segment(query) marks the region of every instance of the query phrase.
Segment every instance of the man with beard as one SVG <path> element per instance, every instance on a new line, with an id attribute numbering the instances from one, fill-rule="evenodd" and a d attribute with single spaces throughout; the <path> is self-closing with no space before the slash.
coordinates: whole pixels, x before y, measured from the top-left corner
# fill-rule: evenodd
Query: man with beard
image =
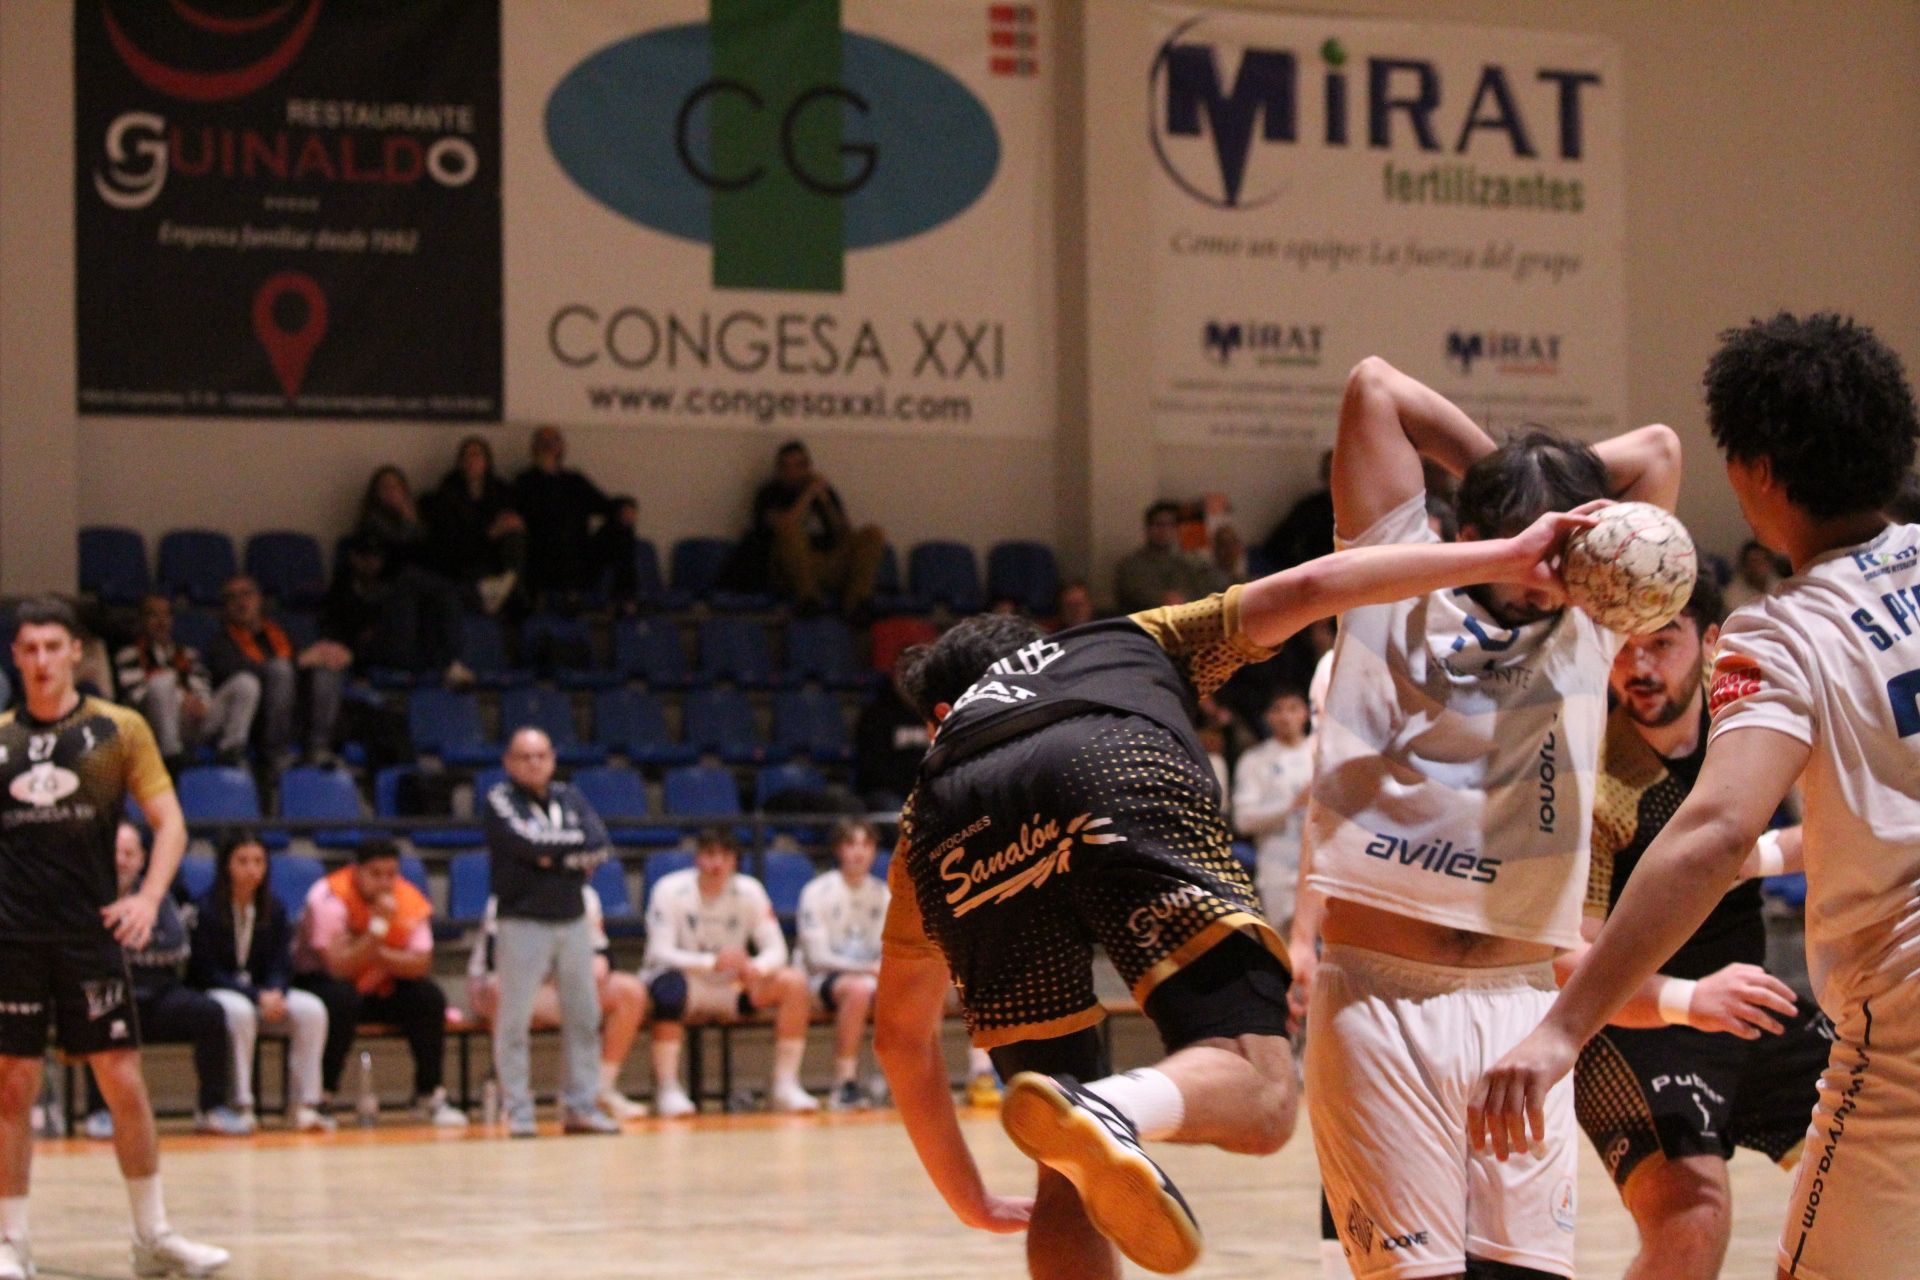
<path id="1" fill-rule="evenodd" d="M 1730 1234 L 1730 1190 L 1726 1165 L 1736 1146 L 1749 1147 L 1788 1167 L 1797 1160 L 1832 1039 L 1831 1023 L 1764 969 L 1766 939 L 1758 881 L 1745 878 L 1729 890 L 1695 933 L 1583 1049 L 1575 1071 L 1577 1119 L 1606 1165 L 1639 1229 L 1641 1250 L 1625 1274 L 1631 1280 L 1710 1278 L 1719 1274 Z M 1709 722 L 1703 666 L 1718 637 L 1722 608 L 1718 587 L 1702 577 L 1682 614 L 1657 632 L 1630 637 L 1615 660 L 1610 683 L 1620 703 L 1609 718 L 1596 799 L 1584 935 L 1594 937 L 1646 850 L 1692 789 L 1706 754 Z M 1775 869 L 1798 860 L 1799 828 L 1762 837 Z M 1582 952 L 1572 952 L 1555 964 L 1564 976 L 1576 970 Z M 1746 870 L 1755 871 L 1765 859 L 1756 851 Z"/>

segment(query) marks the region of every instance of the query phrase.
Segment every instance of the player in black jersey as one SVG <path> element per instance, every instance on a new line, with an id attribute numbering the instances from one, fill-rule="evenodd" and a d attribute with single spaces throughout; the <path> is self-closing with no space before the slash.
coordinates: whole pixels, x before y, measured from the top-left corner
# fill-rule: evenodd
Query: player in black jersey
<path id="1" fill-rule="evenodd" d="M 1797 1158 L 1834 1034 L 1825 1016 L 1764 969 L 1766 939 L 1758 881 L 1749 878 L 1734 886 L 1662 970 L 1583 1049 L 1575 1069 L 1577 1119 L 1611 1174 L 1640 1232 L 1640 1252 L 1626 1273 L 1630 1280 L 1709 1278 L 1718 1275 L 1730 1237 L 1730 1192 L 1726 1163 L 1738 1145 L 1788 1166 Z M 1585 933 L 1593 938 L 1646 850 L 1693 787 L 1706 753 L 1708 717 L 1703 665 L 1718 636 L 1722 610 L 1718 588 L 1703 577 L 1681 616 L 1658 632 L 1629 638 L 1616 659 L 1610 680 L 1618 705 L 1609 718 L 1598 779 Z M 1780 835 L 1782 865 L 1794 860 L 1798 828 Z M 1563 978 L 1578 966 L 1578 955 L 1562 957 Z"/>
<path id="2" fill-rule="evenodd" d="M 912 1140 L 935 1185 L 964 1223 L 992 1231 L 1028 1231 L 1028 1266 L 1035 1277 L 1118 1277 L 1116 1247 L 1150 1270 L 1179 1271 L 1199 1256 L 1199 1228 L 1178 1192 L 1141 1147 L 1141 1138 L 1203 1143 L 1254 1155 L 1275 1151 L 1292 1132 L 1296 1103 L 1288 1020 L 1286 946 L 1260 914 L 1252 881 L 1233 858 L 1216 781 L 1192 728 L 1197 698 L 1316 618 L 1361 605 L 1475 582 L 1516 582 L 1557 594 L 1551 560 L 1580 515 L 1552 513 L 1513 539 L 1344 551 L 1210 598 L 1042 636 L 1030 623 L 994 615 L 967 620 L 907 659 L 902 684 L 934 730 L 933 745 L 902 815 L 877 998 L 875 1047 Z M 988 1194 L 957 1125 L 938 1034 L 948 979 L 957 985 L 973 1039 L 1011 1080 L 1001 1116 L 1011 1138 L 1041 1166 L 1034 1200 Z M 1096 1028 L 1104 1013 L 1091 981 L 1095 947 L 1107 952 L 1171 1054 L 1155 1068 L 1110 1076 Z"/>
<path id="3" fill-rule="evenodd" d="M 18 608 L 11 650 L 23 681 L 23 708 L 0 716 L 0 1280 L 21 1280 L 32 1272 L 27 1227 L 32 1104 L 39 1091 L 50 1023 L 61 1050 L 88 1062 L 115 1121 L 115 1148 L 134 1212 L 133 1271 L 138 1277 L 209 1275 L 229 1261 L 227 1251 L 185 1239 L 167 1223 L 158 1173 L 157 1137 L 141 1067 L 138 1028 L 123 949 L 144 946 L 186 846 L 186 824 L 150 730 L 137 712 L 79 694 L 73 680 L 82 649 L 72 608 L 57 599 L 28 600 Z M 118 894 L 114 837 L 130 793 L 154 832 L 150 869 L 134 894 Z"/>

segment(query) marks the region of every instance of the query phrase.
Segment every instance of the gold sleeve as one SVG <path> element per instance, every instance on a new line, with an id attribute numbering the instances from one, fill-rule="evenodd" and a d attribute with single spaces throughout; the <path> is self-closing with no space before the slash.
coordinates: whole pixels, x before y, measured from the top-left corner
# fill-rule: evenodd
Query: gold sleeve
<path id="1" fill-rule="evenodd" d="M 940 948 L 927 934 L 910 873 L 907 867 L 910 840 L 907 815 L 903 813 L 898 841 L 888 869 L 887 879 L 890 896 L 882 934 L 883 957 L 888 953 L 941 956 Z"/>
<path id="2" fill-rule="evenodd" d="M 138 713 L 116 705 L 100 703 L 113 721 L 122 744 L 126 784 L 136 802 L 142 803 L 175 789 L 147 721 Z"/>
<path id="3" fill-rule="evenodd" d="M 1149 634 L 1175 660 L 1202 697 L 1214 692 L 1243 665 L 1268 660 L 1276 651 L 1256 645 L 1246 637 L 1241 627 L 1240 605 L 1243 588 L 1237 585 L 1193 603 L 1167 606 L 1130 615 L 1133 622 Z"/>

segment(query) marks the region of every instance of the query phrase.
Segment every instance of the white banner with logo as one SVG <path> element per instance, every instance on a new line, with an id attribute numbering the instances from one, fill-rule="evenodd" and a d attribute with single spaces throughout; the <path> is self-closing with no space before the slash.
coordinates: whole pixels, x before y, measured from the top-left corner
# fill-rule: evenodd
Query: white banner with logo
<path id="1" fill-rule="evenodd" d="M 1149 81 L 1154 356 L 1153 417 L 1161 440 L 1330 443 L 1346 373 L 1359 358 L 1376 353 L 1435 387 L 1493 430 L 1533 422 L 1592 439 L 1622 428 L 1626 397 L 1621 67 L 1617 47 L 1605 39 L 1504 29 L 1158 5 L 1155 44 L 1142 52 L 1141 72 Z"/>
<path id="2" fill-rule="evenodd" d="M 506 408 L 513 419 L 815 432 L 835 427 L 884 432 L 1027 436 L 1051 434 L 1054 417 L 1050 72 L 1043 6 L 951 0 L 645 0 L 572 0 L 504 8 Z"/>

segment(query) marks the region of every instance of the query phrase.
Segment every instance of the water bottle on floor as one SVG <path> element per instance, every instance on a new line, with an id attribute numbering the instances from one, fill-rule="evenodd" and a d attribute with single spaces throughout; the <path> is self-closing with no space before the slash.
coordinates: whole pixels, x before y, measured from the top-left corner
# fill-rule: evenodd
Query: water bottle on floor
<path id="1" fill-rule="evenodd" d="M 362 1127 L 371 1127 L 377 1124 L 380 1107 L 373 1083 L 373 1063 L 370 1051 L 364 1049 L 359 1053 L 358 1070 L 358 1095 L 356 1103 L 357 1123 Z"/>

